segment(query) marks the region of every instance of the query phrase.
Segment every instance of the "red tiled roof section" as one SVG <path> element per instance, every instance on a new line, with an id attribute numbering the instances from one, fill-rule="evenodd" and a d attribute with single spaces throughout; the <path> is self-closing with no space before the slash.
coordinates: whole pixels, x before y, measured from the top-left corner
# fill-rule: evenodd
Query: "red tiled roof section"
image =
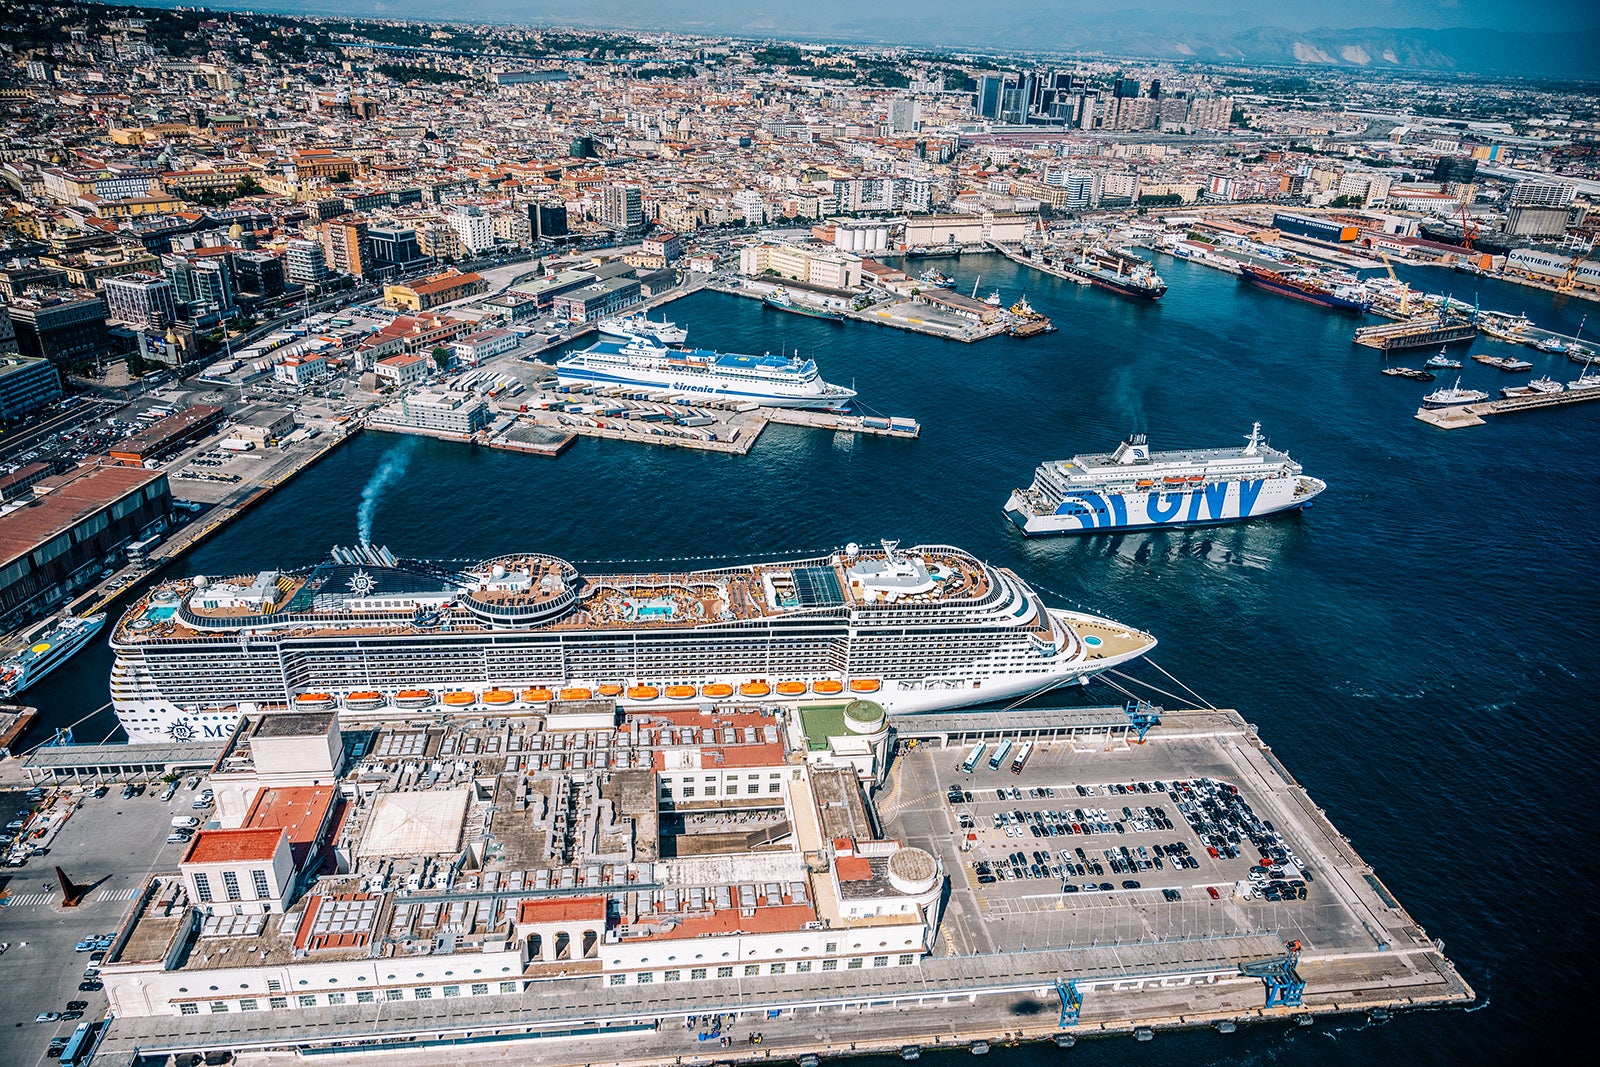
<path id="1" fill-rule="evenodd" d="M 336 800 L 336 789 L 331 786 L 267 787 L 258 792 L 244 823 L 247 829 L 280 828 L 287 831 L 296 867 L 301 866 L 318 841 L 318 837 Z"/>
<path id="2" fill-rule="evenodd" d="M 526 900 L 520 903 L 518 914 L 518 924 L 532 924 L 562 922 L 594 922 L 603 923 L 606 917 L 606 898 L 597 896 L 570 899 Z"/>
<path id="3" fill-rule="evenodd" d="M 651 937 L 663 939 L 686 939 L 709 935 L 740 933 L 751 934 L 794 932 L 804 929 L 806 924 L 816 921 L 818 915 L 811 904 L 788 904 L 790 905 L 758 907 L 747 914 L 736 908 L 720 910 L 713 913 L 680 915 L 675 917 L 677 926 L 670 930 L 660 930 L 650 934 L 641 934 L 638 930 L 632 931 L 631 937 Z M 661 917 L 641 917 L 641 924 L 658 924 Z"/>
<path id="4" fill-rule="evenodd" d="M 252 861 L 270 861 L 276 853 L 279 841 L 287 833 L 281 827 L 255 829 L 207 830 L 197 835 L 184 858 L 182 863 L 222 863 Z"/>
<path id="5" fill-rule="evenodd" d="M 869 860 L 865 858 L 853 857 L 840 857 L 835 860 L 835 868 L 839 882 L 871 881 L 872 874 Z"/>

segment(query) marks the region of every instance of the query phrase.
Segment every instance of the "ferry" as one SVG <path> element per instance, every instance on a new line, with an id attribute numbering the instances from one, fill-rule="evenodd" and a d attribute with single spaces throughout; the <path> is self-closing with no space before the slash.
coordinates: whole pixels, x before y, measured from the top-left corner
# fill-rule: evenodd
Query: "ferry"
<path id="1" fill-rule="evenodd" d="M 409 719 L 484 704 L 503 708 L 589 698 L 598 690 L 623 705 L 727 700 L 831 704 L 869 698 L 896 716 L 1022 699 L 1088 678 L 1145 654 L 1157 643 L 1149 634 L 1104 617 L 1049 606 L 1021 577 L 953 546 L 882 543 L 874 548 L 851 544 L 827 555 L 685 572 L 662 567 L 636 574 L 585 574 L 554 556 L 522 552 L 471 564 L 402 560 L 380 547 L 336 548 L 326 562 L 301 570 L 170 580 L 153 587 L 124 614 L 112 634 L 111 702 L 131 741 L 203 741 L 227 736 L 243 715 L 299 709 L 348 713 L 382 707 Z"/>
<path id="2" fill-rule="evenodd" d="M 642 313 L 631 316 L 602 318 L 596 323 L 600 337 L 622 342 L 640 338 L 669 345 L 685 343 L 687 336 L 686 329 L 666 320 L 654 321 Z"/>
<path id="3" fill-rule="evenodd" d="M 1480 390 L 1461 388 L 1459 376 L 1452 387 L 1438 389 L 1424 397 L 1422 407 L 1426 409 L 1436 409 L 1465 404 L 1480 402 L 1488 399 L 1488 393 Z"/>
<path id="4" fill-rule="evenodd" d="M 34 636 L 19 652 L 0 663 L 0 699 L 10 699 L 36 683 L 80 651 L 104 626 L 107 617 L 103 612 L 87 616 L 63 618 Z"/>
<path id="5" fill-rule="evenodd" d="M 1330 285 L 1308 272 L 1288 273 L 1244 264 L 1239 272 L 1243 279 L 1260 288 L 1282 295 L 1334 309 L 1354 312 L 1358 314 L 1365 313 L 1371 306 L 1371 297 L 1357 285 L 1340 284 Z"/>
<path id="6" fill-rule="evenodd" d="M 1243 448 L 1150 452 L 1145 434 L 1130 434 L 1113 453 L 1081 455 L 1040 465 L 1029 488 L 1014 490 L 1005 506 L 1006 515 L 1028 536 L 1077 533 L 1102 533 L 1161 526 L 1174 527 L 1227 523 L 1307 506 L 1326 489 L 1326 482 L 1303 475 L 1301 465 L 1264 443 L 1256 422 Z"/>
<path id="7" fill-rule="evenodd" d="M 1509 398 L 1553 394 L 1563 392 L 1565 388 L 1562 384 L 1546 375 L 1532 380 L 1524 386 L 1503 387 L 1500 391 L 1502 398 Z"/>
<path id="8" fill-rule="evenodd" d="M 782 356 L 727 354 L 701 349 L 668 348 L 636 338 L 624 343 L 601 341 L 586 349 L 559 359 L 556 368 L 559 385 L 595 385 L 632 387 L 705 399 L 732 399 L 772 407 L 837 411 L 845 409 L 856 394 L 854 390 L 822 381 L 814 361 Z"/>
<path id="9" fill-rule="evenodd" d="M 1152 300 L 1159 299 L 1167 290 L 1167 284 L 1143 258 L 1097 249 L 1086 249 L 1077 261 L 1066 260 L 1061 263 L 1061 268 L 1074 278 L 1125 296 Z"/>
<path id="10" fill-rule="evenodd" d="M 771 294 L 762 300 L 765 305 L 774 309 L 841 324 L 844 320 L 844 316 L 838 312 L 819 307 L 798 302 L 794 300 L 786 288 L 780 286 Z"/>

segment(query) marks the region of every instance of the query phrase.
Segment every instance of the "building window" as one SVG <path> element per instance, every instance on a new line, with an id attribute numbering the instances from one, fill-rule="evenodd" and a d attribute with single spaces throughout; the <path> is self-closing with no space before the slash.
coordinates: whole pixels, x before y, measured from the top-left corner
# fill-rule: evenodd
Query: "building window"
<path id="1" fill-rule="evenodd" d="M 255 892 L 257 899 L 265 899 L 271 896 L 268 883 L 267 875 L 264 870 L 257 869 L 252 871 L 252 875 Z"/>
<path id="2" fill-rule="evenodd" d="M 733 967 L 729 966 L 719 966 L 717 969 L 717 978 L 729 978 L 733 977 Z"/>
<path id="3" fill-rule="evenodd" d="M 838 961 L 834 959 L 826 959 L 822 961 L 822 971 L 827 972 L 837 970 Z"/>
<path id="4" fill-rule="evenodd" d="M 696 787 L 692 786 L 685 786 L 682 791 L 683 796 L 687 798 L 695 796 Z"/>
<path id="5" fill-rule="evenodd" d="M 760 966 L 757 964 L 749 964 L 744 966 L 744 976 L 755 976 L 760 974 Z"/>
<path id="6" fill-rule="evenodd" d="M 614 974 L 610 976 L 610 985 L 615 986 L 625 985 L 626 981 L 626 974 Z"/>
<path id="7" fill-rule="evenodd" d="M 285 997 L 271 997 L 269 1000 L 269 1008 L 273 1010 L 279 1010 L 288 1008 L 288 999 Z"/>
<path id="8" fill-rule="evenodd" d="M 239 1001 L 239 1011 L 254 1011 L 258 1010 L 258 999 L 246 998 Z"/>
<path id="9" fill-rule="evenodd" d="M 899 955 L 898 960 L 898 966 L 906 966 L 913 965 L 915 961 L 914 954 L 907 953 Z"/>
<path id="10" fill-rule="evenodd" d="M 242 897 L 237 873 L 231 870 L 223 872 L 223 878 L 227 900 L 240 901 Z"/>
<path id="11" fill-rule="evenodd" d="M 796 961 L 795 968 L 796 973 L 807 973 L 811 971 L 812 967 L 811 961 L 804 960 Z"/>
<path id="12" fill-rule="evenodd" d="M 329 993 L 327 997 L 327 1003 L 330 1005 L 338 1005 L 346 1003 L 346 993 Z"/>
<path id="13" fill-rule="evenodd" d="M 208 876 L 205 872 L 196 872 L 193 877 L 197 898 L 202 903 L 210 903 L 213 898 Z"/>
<path id="14" fill-rule="evenodd" d="M 838 952 L 838 942 L 826 942 L 824 952 L 827 955 L 832 955 Z"/>
<path id="15" fill-rule="evenodd" d="M 645 984 L 652 983 L 654 979 L 654 972 L 642 972 L 637 975 L 636 984 Z"/>
<path id="16" fill-rule="evenodd" d="M 518 983 L 514 981 L 503 981 L 499 983 L 499 991 L 503 994 L 515 994 L 518 990 Z M 623 976 L 613 976 L 614 978 Z"/>
<path id="17" fill-rule="evenodd" d="M 774 975 L 785 974 L 787 968 L 785 963 L 773 963 L 770 967 L 770 973 Z"/>
<path id="18" fill-rule="evenodd" d="M 356 998 L 356 1003 L 374 1003 L 376 999 L 375 993 L 370 990 L 357 991 Z"/>
<path id="19" fill-rule="evenodd" d="M 183 1015 L 197 1015 L 199 1012 L 199 1006 L 194 1003 L 184 1003 L 180 1005 L 180 1013 Z"/>
<path id="20" fill-rule="evenodd" d="M 849 959 L 847 966 L 848 969 L 861 969 L 863 966 L 863 959 L 859 957 Z"/>
<path id="21" fill-rule="evenodd" d="M 317 1000 L 316 995 L 310 994 L 300 994 L 297 999 L 300 1007 L 311 1007 L 316 1005 Z"/>
<path id="22" fill-rule="evenodd" d="M 873 962 L 873 967 L 883 967 L 888 965 L 889 959 L 887 955 L 874 957 Z"/>
<path id="23" fill-rule="evenodd" d="M 460 989 L 459 985 L 447 985 L 443 987 L 443 996 L 447 998 L 460 997 Z"/>
<path id="24" fill-rule="evenodd" d="M 726 793 L 730 796 L 737 795 L 739 791 L 738 783 L 734 782 L 730 782 L 726 788 Z"/>
<path id="25" fill-rule="evenodd" d="M 489 991 L 489 987 L 487 983 L 472 983 L 470 991 L 472 996 L 488 995 Z"/>
<path id="26" fill-rule="evenodd" d="M 210 1004 L 210 1013 L 226 1013 L 229 1009 L 228 1004 L 223 1001 L 215 1001 Z"/>
<path id="27" fill-rule="evenodd" d="M 414 990 L 414 999 L 420 1000 L 423 999 L 432 999 L 433 991 L 431 987 L 421 987 Z"/>
<path id="28" fill-rule="evenodd" d="M 400 989 L 389 989 L 385 991 L 385 999 L 388 1001 L 399 1001 L 403 999 L 404 992 Z"/>
<path id="29" fill-rule="evenodd" d="M 668 970 L 663 973 L 663 980 L 667 982 L 678 982 L 681 978 L 681 970 Z"/>
<path id="30" fill-rule="evenodd" d="M 267 979 L 267 988 L 269 992 L 279 992 L 283 991 L 283 986 L 281 980 L 275 979 Z"/>
<path id="31" fill-rule="evenodd" d="M 781 792 L 781 783 L 777 782 L 769 783 L 769 793 L 777 793 Z"/>
<path id="32" fill-rule="evenodd" d="M 703 968 L 695 968 L 691 969 L 691 980 L 701 980 L 707 978 L 707 969 L 702 967 Z"/>

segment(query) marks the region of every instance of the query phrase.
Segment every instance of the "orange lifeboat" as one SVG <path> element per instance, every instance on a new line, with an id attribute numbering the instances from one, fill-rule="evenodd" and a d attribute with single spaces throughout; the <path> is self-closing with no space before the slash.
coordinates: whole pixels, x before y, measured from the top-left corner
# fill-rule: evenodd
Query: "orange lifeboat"
<path id="1" fill-rule="evenodd" d="M 594 694 L 592 690 L 586 687 L 568 687 L 560 690 L 560 699 L 565 700 L 587 700 L 592 698 Z"/>
<path id="2" fill-rule="evenodd" d="M 843 692 L 843 685 L 839 680 L 825 679 L 812 684 L 811 689 L 813 693 L 824 695 L 835 695 Z"/>
<path id="3" fill-rule="evenodd" d="M 1136 482 L 1136 487 L 1141 488 L 1147 488 L 1154 485 L 1154 479 L 1138 479 Z"/>
<path id="4" fill-rule="evenodd" d="M 442 703 L 448 706 L 459 707 L 469 705 L 476 702 L 476 694 L 472 691 L 456 691 L 445 693 L 442 698 Z"/>
<path id="5" fill-rule="evenodd" d="M 850 682 L 849 688 L 854 692 L 861 693 L 874 693 L 880 690 L 881 686 L 880 680 L 876 679 L 855 679 Z"/>
<path id="6" fill-rule="evenodd" d="M 626 695 L 630 700 L 641 701 L 653 700 L 660 696 L 660 691 L 657 687 L 646 685 L 636 685 L 628 688 Z"/>
<path id="7" fill-rule="evenodd" d="M 325 709 L 334 707 L 336 702 L 334 697 L 327 693 L 304 693 L 297 695 L 294 699 L 294 707 L 302 709 Z"/>
<path id="8" fill-rule="evenodd" d="M 482 696 L 483 703 L 490 705 L 503 705 L 512 703 L 516 698 L 516 694 L 509 690 L 495 688 L 484 692 Z"/>
<path id="9" fill-rule="evenodd" d="M 395 696 L 395 703 L 401 708 L 413 708 L 424 707 L 434 702 L 434 695 L 432 691 L 425 689 L 408 689 L 397 692 Z"/>
<path id="10" fill-rule="evenodd" d="M 608 683 L 598 686 L 598 692 L 601 697 L 615 697 L 623 693 L 623 687 L 619 684 Z"/>
<path id="11" fill-rule="evenodd" d="M 352 711 L 371 710 L 384 706 L 386 699 L 381 692 L 373 691 L 359 691 L 347 694 L 344 700 L 345 706 Z"/>
<path id="12" fill-rule="evenodd" d="M 704 697 L 716 699 L 726 698 L 733 695 L 734 689 L 732 685 L 721 683 L 706 685 L 701 691 Z"/>
<path id="13" fill-rule="evenodd" d="M 671 685 L 666 687 L 665 694 L 669 699 L 681 700 L 693 698 L 697 692 L 696 687 L 691 685 Z"/>
<path id="14" fill-rule="evenodd" d="M 783 681 L 778 683 L 776 688 L 779 695 L 788 696 L 800 695 L 805 693 L 807 689 L 806 683 L 797 681 Z"/>
<path id="15" fill-rule="evenodd" d="M 765 682 L 759 681 L 752 681 L 741 685 L 738 690 L 741 696 L 754 698 L 765 697 L 771 693 L 771 686 Z"/>
<path id="16" fill-rule="evenodd" d="M 542 687 L 533 687 L 523 689 L 520 694 L 521 700 L 526 703 L 536 703 L 547 702 L 553 698 L 554 694 L 550 689 Z"/>
<path id="17" fill-rule="evenodd" d="M 1181 485 L 1185 483 L 1185 478 L 1173 476 L 1164 478 L 1164 483 L 1168 485 Z"/>

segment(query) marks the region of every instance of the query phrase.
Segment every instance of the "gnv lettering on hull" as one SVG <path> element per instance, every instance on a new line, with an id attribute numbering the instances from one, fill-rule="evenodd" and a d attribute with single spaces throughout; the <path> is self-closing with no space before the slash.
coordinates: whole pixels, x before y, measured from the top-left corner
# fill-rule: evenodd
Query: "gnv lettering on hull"
<path id="1" fill-rule="evenodd" d="M 1082 529 L 1122 526 L 1127 524 L 1126 500 L 1120 495 L 1113 495 L 1107 498 L 1091 492 L 1075 492 L 1066 494 L 1056 510 L 1056 515 L 1077 519 Z"/>
<path id="2" fill-rule="evenodd" d="M 1229 482 L 1208 483 L 1200 489 L 1187 493 L 1149 493 L 1145 511 L 1152 523 L 1167 523 L 1175 520 L 1184 509 L 1183 505 L 1187 499 L 1188 506 L 1184 521 L 1193 522 L 1220 520 L 1224 518 Z M 1239 517 L 1250 517 L 1265 484 L 1265 479 L 1239 481 Z"/>

